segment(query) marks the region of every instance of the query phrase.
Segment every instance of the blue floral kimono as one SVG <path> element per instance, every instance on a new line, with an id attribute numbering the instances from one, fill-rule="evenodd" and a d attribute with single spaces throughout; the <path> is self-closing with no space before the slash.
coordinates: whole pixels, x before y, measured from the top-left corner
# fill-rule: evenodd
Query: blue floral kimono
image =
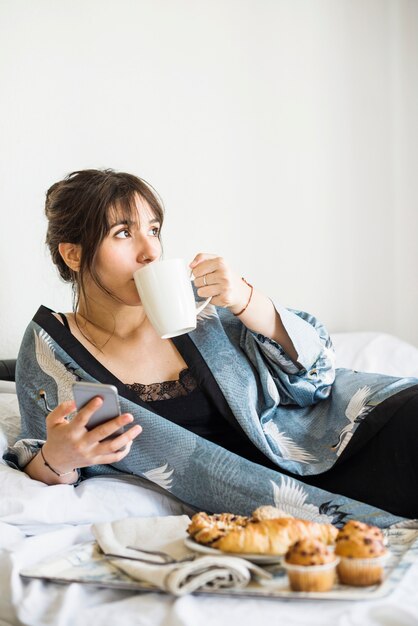
<path id="1" fill-rule="evenodd" d="M 33 457 L 46 437 L 45 417 L 61 401 L 72 399 L 72 383 L 79 380 L 114 384 L 118 389 L 122 412 L 131 412 L 144 431 L 134 440 L 129 455 L 115 465 L 93 466 L 82 470 L 82 477 L 120 472 L 137 475 L 155 483 L 194 508 L 211 512 L 228 511 L 247 515 L 260 504 L 271 504 L 294 516 L 312 520 L 340 524 L 353 517 L 382 527 L 403 522 L 402 518 L 341 495 L 330 493 L 281 473 L 280 469 L 301 476 L 321 473 L 332 467 L 349 445 L 358 427 L 381 402 L 418 384 L 415 378 L 398 378 L 343 369 L 335 370 L 332 344 L 325 328 L 312 316 L 302 312 L 276 307 L 298 355 L 297 362 L 293 362 L 279 345 L 267 337 L 252 332 L 227 310 L 208 305 L 199 316 L 196 331 L 173 340 L 189 366 L 187 354 L 194 354 L 194 366 L 201 384 L 210 392 L 219 411 L 245 433 L 254 445 L 277 466 L 277 471 L 245 459 L 159 416 L 91 355 L 49 309 L 41 307 L 26 330 L 18 358 L 16 381 L 22 419 L 22 439 L 6 452 L 4 459 L 11 465 L 22 469 Z"/>

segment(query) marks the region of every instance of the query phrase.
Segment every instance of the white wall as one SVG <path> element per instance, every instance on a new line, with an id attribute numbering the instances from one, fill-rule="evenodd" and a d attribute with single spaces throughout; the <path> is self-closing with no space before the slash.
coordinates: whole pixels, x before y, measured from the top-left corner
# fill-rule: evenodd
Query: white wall
<path id="1" fill-rule="evenodd" d="M 417 176 L 418 168 L 418 3 L 413 0 L 59 0 L 0 0 L 0 178 L 1 358 L 15 356 L 25 326 L 41 302 L 58 310 L 70 310 L 70 289 L 59 282 L 44 248 L 43 198 L 47 187 L 70 171 L 87 167 L 111 167 L 135 173 L 150 181 L 164 197 L 167 213 L 164 240 L 166 255 L 183 255 L 190 260 L 198 250 L 223 254 L 241 274 L 285 304 L 314 312 L 333 330 L 378 330 L 392 333 L 418 345 L 418 250 Z"/>

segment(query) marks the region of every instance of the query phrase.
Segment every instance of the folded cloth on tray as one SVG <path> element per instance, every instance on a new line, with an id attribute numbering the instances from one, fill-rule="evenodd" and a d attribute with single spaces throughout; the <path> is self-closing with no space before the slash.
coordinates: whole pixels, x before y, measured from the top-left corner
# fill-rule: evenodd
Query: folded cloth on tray
<path id="1" fill-rule="evenodd" d="M 93 533 L 102 551 L 107 555 L 157 561 L 157 565 L 134 560 L 115 558 L 112 563 L 134 579 L 150 583 L 163 590 L 177 596 L 188 594 L 198 590 L 236 587 L 243 588 L 249 583 L 252 573 L 264 578 L 270 578 L 269 574 L 255 565 L 241 558 L 222 556 L 197 556 L 185 546 L 184 540 L 187 536 L 186 530 L 190 520 L 186 515 L 176 516 L 145 518 L 129 518 L 108 523 L 94 524 Z M 165 564 L 161 558 L 148 554 L 152 551 L 163 553 L 177 562 Z M 188 557 L 194 557 L 193 560 L 181 561 Z M 134 545 L 135 550 L 127 548 Z"/>

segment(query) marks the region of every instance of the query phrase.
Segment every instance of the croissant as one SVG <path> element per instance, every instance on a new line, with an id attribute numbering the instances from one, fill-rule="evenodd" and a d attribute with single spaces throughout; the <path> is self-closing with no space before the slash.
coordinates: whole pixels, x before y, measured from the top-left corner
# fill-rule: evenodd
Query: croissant
<path id="1" fill-rule="evenodd" d="M 214 542 L 211 546 L 226 552 L 280 555 L 284 555 L 292 544 L 302 539 L 318 539 L 327 544 L 333 543 L 339 530 L 330 524 L 322 524 L 294 518 L 279 518 L 265 520 L 258 522 L 251 522 L 243 528 L 232 530 Z"/>

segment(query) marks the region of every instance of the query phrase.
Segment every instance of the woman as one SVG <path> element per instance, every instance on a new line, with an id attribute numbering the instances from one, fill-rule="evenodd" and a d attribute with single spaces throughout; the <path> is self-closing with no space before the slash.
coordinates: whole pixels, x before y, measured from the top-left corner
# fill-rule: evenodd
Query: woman
<path id="1" fill-rule="evenodd" d="M 334 369 L 331 341 L 324 327 L 312 316 L 275 305 L 229 268 L 222 258 L 199 253 L 190 264 L 198 297 L 213 297 L 193 332 L 167 341 L 159 338 L 145 315 L 133 279 L 134 271 L 160 258 L 162 251 L 160 237 L 163 215 L 162 205 L 152 188 L 136 176 L 106 170 L 86 170 L 73 173 L 50 188 L 46 195 L 47 243 L 61 277 L 74 287 L 74 312 L 63 315 L 41 306 L 25 333 L 17 363 L 17 386 L 22 416 L 22 439 L 4 456 L 9 463 L 47 484 L 76 483 L 80 474 L 84 478 L 102 473 L 129 472 L 153 481 L 183 501 L 199 509 L 247 513 L 258 505 L 271 503 L 295 515 L 338 523 L 351 516 L 384 526 L 418 514 L 418 468 L 411 438 L 417 422 L 418 381 Z M 86 423 L 102 401 L 97 397 L 73 417 L 72 383 L 79 380 L 116 384 L 124 414 L 88 432 Z M 388 464 L 387 456 L 400 444 L 405 465 Z M 105 439 L 124 425 L 125 433 L 112 439 Z"/>

